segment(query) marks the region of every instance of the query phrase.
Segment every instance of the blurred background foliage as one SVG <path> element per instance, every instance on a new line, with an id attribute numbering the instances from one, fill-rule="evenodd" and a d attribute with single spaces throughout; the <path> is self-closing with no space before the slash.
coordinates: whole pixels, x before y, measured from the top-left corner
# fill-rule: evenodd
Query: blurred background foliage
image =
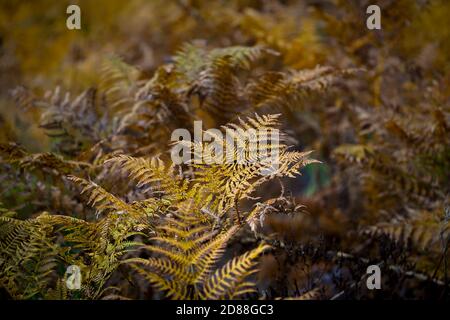
<path id="1" fill-rule="evenodd" d="M 337 65 L 343 67 L 355 64 L 370 69 L 369 75 L 382 71 L 386 58 L 394 56 L 403 61 L 405 66 L 418 65 L 422 72 L 448 74 L 449 48 L 449 31 L 447 18 L 450 10 L 446 1 L 417 1 L 407 0 L 378 2 L 383 12 L 383 30 L 370 32 L 365 27 L 365 7 L 370 3 L 366 1 L 212 1 L 179 0 L 175 1 L 114 1 L 39 1 L 3 1 L 0 8 L 1 61 L 1 112 L 4 125 L 20 131 L 18 139 L 34 150 L 45 148 L 46 140 L 42 135 L 39 139 L 27 139 L 28 135 L 39 135 L 39 130 L 33 127 L 7 103 L 8 90 L 20 84 L 40 91 L 59 85 L 76 92 L 99 83 L 98 67 L 106 57 L 116 55 L 150 74 L 183 44 L 188 41 L 204 41 L 210 46 L 219 46 L 265 44 L 281 52 L 283 64 L 296 69 L 312 67 L 318 64 Z M 82 30 L 70 31 L 65 27 L 67 6 L 73 3 L 82 7 Z"/>

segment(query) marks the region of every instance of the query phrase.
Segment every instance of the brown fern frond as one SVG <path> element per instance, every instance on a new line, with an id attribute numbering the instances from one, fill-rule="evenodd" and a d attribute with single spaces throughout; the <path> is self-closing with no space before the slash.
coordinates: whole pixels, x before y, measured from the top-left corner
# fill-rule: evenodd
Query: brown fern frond
<path id="1" fill-rule="evenodd" d="M 0 144 L 0 153 L 4 161 L 9 163 L 16 164 L 21 168 L 29 171 L 40 170 L 49 171 L 61 175 L 67 174 L 73 172 L 78 169 L 89 168 L 93 166 L 89 163 L 62 159 L 64 158 L 51 152 L 31 154 L 26 152 L 23 148 L 16 144 L 12 143 Z"/>

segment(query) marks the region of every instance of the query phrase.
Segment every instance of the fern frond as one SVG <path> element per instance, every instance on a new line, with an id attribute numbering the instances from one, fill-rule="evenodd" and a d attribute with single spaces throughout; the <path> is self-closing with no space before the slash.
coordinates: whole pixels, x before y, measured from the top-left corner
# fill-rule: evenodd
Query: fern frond
<path id="1" fill-rule="evenodd" d="M 29 299 L 43 293 L 55 272 L 57 264 L 57 257 L 59 253 L 58 247 L 54 243 L 53 227 L 44 223 L 40 218 L 24 221 L 19 220 L 6 217 L 0 217 L 0 283 L 14 298 Z"/>
<path id="2" fill-rule="evenodd" d="M 56 172 L 58 174 L 66 174 L 80 168 L 90 168 L 92 165 L 88 163 L 63 159 L 62 157 L 52 153 L 41 153 L 31 154 L 27 152 L 21 147 L 13 143 L 9 143 L 7 144 L 0 144 L 0 153 L 5 161 L 13 164 L 17 164 L 19 167 L 29 171 L 36 170 L 48 170 Z"/>
<path id="3" fill-rule="evenodd" d="M 151 283 L 155 285 L 155 287 L 161 291 L 166 292 L 166 296 L 170 298 L 178 300 L 183 300 L 191 298 L 189 294 L 188 288 L 182 285 L 175 281 L 171 281 L 164 278 L 164 277 L 157 274 L 153 272 L 149 272 L 141 268 L 131 266 L 142 276 Z"/>
<path id="4" fill-rule="evenodd" d="M 217 262 L 219 258 L 223 255 L 225 247 L 228 241 L 239 229 L 235 226 L 225 232 L 219 235 L 199 248 L 196 252 L 192 253 L 190 257 L 192 264 L 196 265 L 196 273 L 194 277 L 194 283 L 204 283 L 211 272 L 213 267 Z"/>
<path id="5" fill-rule="evenodd" d="M 236 202 L 247 197 L 261 184 L 271 179 L 284 176 L 291 177 L 300 174 L 300 169 L 309 164 L 319 162 L 308 158 L 310 152 L 302 152 L 288 151 L 288 146 L 284 143 L 285 137 L 283 133 L 278 134 L 279 141 L 270 141 L 270 136 L 279 124 L 278 119 L 280 114 L 260 116 L 256 114 L 254 118 L 247 118 L 246 121 L 240 119 L 239 124 L 228 124 L 222 127 L 227 135 L 236 141 L 236 145 L 230 152 L 227 140 L 218 135 L 214 135 L 214 143 L 219 145 L 226 155 L 222 159 L 222 163 L 215 163 L 208 158 L 212 145 L 205 146 L 199 142 L 181 142 L 193 148 L 194 159 L 202 159 L 203 163 L 197 165 L 194 161 L 193 166 L 199 170 L 195 170 L 194 188 L 197 202 L 209 204 L 210 210 L 217 211 L 220 216 L 235 206 Z M 203 154 L 198 154 L 196 150 L 202 150 Z"/>
<path id="6" fill-rule="evenodd" d="M 124 104 L 132 102 L 132 91 L 137 89 L 136 83 L 140 72 L 134 67 L 126 63 L 121 59 L 117 57 L 113 57 L 104 61 L 101 74 L 101 80 L 100 87 L 111 103 L 111 107 L 116 109 L 120 107 Z"/>
<path id="7" fill-rule="evenodd" d="M 173 58 L 178 73 L 186 77 L 188 80 L 193 81 L 197 78 L 200 72 L 204 70 L 216 60 L 226 57 L 230 57 L 230 67 L 235 68 L 247 69 L 250 67 L 251 63 L 266 55 L 278 55 L 277 52 L 266 47 L 260 46 L 249 47 L 241 46 L 235 46 L 223 48 L 217 48 L 208 52 L 205 48 L 188 43 L 183 45 Z"/>
<path id="8" fill-rule="evenodd" d="M 99 215 L 100 214 L 105 212 L 108 213 L 113 213 L 119 215 L 123 214 L 124 215 L 128 214 L 137 216 L 141 215 L 132 206 L 126 203 L 122 200 L 116 197 L 99 186 L 94 182 L 90 181 L 74 176 L 68 176 L 68 179 L 73 182 L 82 187 L 81 194 L 87 193 L 88 199 L 87 203 L 96 208 Z"/>
<path id="9" fill-rule="evenodd" d="M 201 298 L 210 299 L 234 299 L 243 294 L 253 292 L 251 288 L 252 283 L 245 283 L 243 280 L 256 271 L 254 268 L 256 264 L 256 260 L 263 252 L 270 247 L 266 245 L 262 244 L 256 248 L 246 253 L 239 257 L 233 259 L 224 266 L 216 271 L 204 285 L 204 291 Z"/>
<path id="10" fill-rule="evenodd" d="M 174 174 L 174 167 L 166 167 L 164 163 L 160 159 L 154 158 L 150 160 L 142 158 L 136 158 L 124 155 L 121 155 L 107 160 L 105 163 L 112 163 L 113 165 L 117 165 L 124 170 L 128 171 L 130 176 L 139 183 L 136 185 L 139 187 L 146 185 L 150 185 L 157 189 L 153 192 L 165 193 L 177 200 L 181 200 L 185 198 L 185 194 L 187 190 L 187 184 L 180 180 L 178 176 Z"/>
<path id="11" fill-rule="evenodd" d="M 442 224 L 434 222 L 419 220 L 414 221 L 399 221 L 380 223 L 374 226 L 368 227 L 363 232 L 372 236 L 384 234 L 397 243 L 406 246 L 410 244 L 421 250 L 434 250 L 438 252 L 442 249 L 440 247 L 443 238 L 445 242 L 450 236 L 450 226 L 449 222 Z"/>
<path id="12" fill-rule="evenodd" d="M 338 79 L 348 74 L 352 74 L 359 70 L 354 69 L 338 70 L 328 67 L 317 66 L 316 68 L 308 70 L 295 71 L 290 71 L 289 73 L 271 72 L 264 74 L 255 81 L 249 84 L 246 89 L 246 94 L 250 97 L 251 105 L 257 108 L 269 107 L 274 110 L 281 110 L 285 107 L 293 107 L 302 103 L 303 99 L 309 95 L 322 92 L 332 85 Z"/>

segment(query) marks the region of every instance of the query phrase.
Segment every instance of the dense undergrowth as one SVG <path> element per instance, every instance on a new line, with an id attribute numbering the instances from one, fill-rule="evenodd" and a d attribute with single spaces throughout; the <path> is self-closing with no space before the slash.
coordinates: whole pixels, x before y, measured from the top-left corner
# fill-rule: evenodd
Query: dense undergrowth
<path id="1" fill-rule="evenodd" d="M 382 1 L 382 30 L 370 31 L 365 28 L 365 1 L 228 1 L 95 1 L 80 1 L 85 27 L 80 31 L 54 31 L 64 28 L 65 19 L 57 16 L 65 7 L 44 1 L 1 4 L 1 34 L 0 159 L 0 296 L 5 299 L 340 299 L 448 299 L 448 247 L 450 236 L 450 133 L 448 19 L 450 7 L 446 1 Z M 246 157 L 241 164 L 173 164 L 171 158 L 171 133 L 179 127 L 192 131 L 197 120 L 202 120 L 204 128 L 279 129 L 283 134 L 278 148 L 281 166 L 263 175 L 265 166 Z M 366 289 L 366 266 L 376 264 L 382 269 L 382 290 Z M 73 264 L 81 268 L 81 289 L 68 290 L 66 269 Z M 46 36 L 55 39 L 50 45 L 40 45 Z M 52 7 L 38 16 L 37 7 Z"/>

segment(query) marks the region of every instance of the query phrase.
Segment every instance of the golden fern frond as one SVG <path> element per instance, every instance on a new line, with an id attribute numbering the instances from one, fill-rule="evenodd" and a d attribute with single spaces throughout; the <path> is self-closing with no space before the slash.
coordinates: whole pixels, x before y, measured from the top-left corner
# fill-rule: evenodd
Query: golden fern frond
<path id="1" fill-rule="evenodd" d="M 101 187 L 94 182 L 85 180 L 85 179 L 74 176 L 68 176 L 67 178 L 71 181 L 78 185 L 82 187 L 81 194 L 87 193 L 88 199 L 87 203 L 97 209 L 98 214 L 104 213 L 112 213 L 116 215 L 124 215 L 128 214 L 134 216 L 141 216 L 141 214 L 134 209 L 132 205 L 126 203 L 122 200 L 118 198 Z"/>
<path id="2" fill-rule="evenodd" d="M 185 198 L 185 194 L 187 190 L 187 182 L 183 182 L 178 175 L 174 174 L 174 166 L 166 167 L 163 161 L 157 158 L 148 159 L 142 158 L 136 158 L 125 155 L 121 155 L 107 160 L 105 163 L 111 163 L 118 166 L 122 169 L 128 171 L 131 178 L 137 181 L 137 187 L 141 187 L 145 185 L 153 187 L 153 193 L 162 193 L 174 198 L 174 200 L 181 200 Z"/>
<path id="3" fill-rule="evenodd" d="M 170 259 L 176 261 L 182 266 L 190 269 L 194 278 L 197 273 L 204 274 L 211 264 L 215 262 L 215 258 L 230 238 L 236 232 L 236 228 L 231 228 L 226 232 L 215 235 L 217 233 L 204 228 L 194 227 L 194 232 L 184 232 L 188 237 L 178 238 L 173 238 L 172 234 L 164 234 L 152 239 L 162 245 L 155 246 L 155 245 L 145 246 L 148 250 L 156 252 L 165 256 Z M 169 229 L 161 229 L 159 225 L 156 230 L 163 230 L 167 231 Z M 169 246 L 170 249 L 165 249 L 164 246 Z M 180 234 L 179 230 L 177 233 Z"/>
<path id="4" fill-rule="evenodd" d="M 160 255 L 166 258 L 167 259 L 171 260 L 182 266 L 182 270 L 184 267 L 189 265 L 191 261 L 188 256 L 172 251 L 172 248 L 168 249 L 165 248 L 161 246 L 155 245 L 148 245 L 144 247 L 144 248 L 152 252 Z"/>
<path id="5" fill-rule="evenodd" d="M 279 164 L 279 168 L 269 171 L 273 176 L 284 176 L 293 178 L 297 175 L 301 175 L 300 170 L 301 169 L 309 164 L 316 163 L 321 163 L 320 161 L 313 159 L 309 159 L 308 157 L 313 151 L 300 152 L 294 151 L 283 151 L 280 156 Z"/>
<path id="6" fill-rule="evenodd" d="M 187 287 L 180 283 L 176 281 L 167 280 L 164 276 L 161 276 L 156 273 L 148 271 L 137 266 L 132 264 L 132 266 L 138 273 L 151 283 L 158 289 L 166 294 L 166 297 L 178 300 L 183 300 L 191 298 L 190 293 Z"/>
<path id="7" fill-rule="evenodd" d="M 22 221 L 6 217 L 0 217 L 0 274 L 1 283 L 14 298 L 51 298 L 57 295 L 67 295 L 66 291 L 61 291 L 57 268 L 77 265 L 80 269 L 83 276 L 82 286 L 80 293 L 82 297 L 94 299 L 101 296 L 103 285 L 112 273 L 120 264 L 120 257 L 141 244 L 127 239 L 139 233 L 131 231 L 133 226 L 128 226 L 126 222 L 119 224 L 106 218 L 93 223 L 71 217 L 54 215 L 44 213 L 35 218 Z M 54 287 L 53 280 L 57 280 Z"/>
<path id="8" fill-rule="evenodd" d="M 199 242 L 201 242 L 205 240 L 202 238 L 184 240 L 180 240 L 178 239 L 165 236 L 161 236 L 159 237 L 153 237 L 152 240 L 157 241 L 162 244 L 170 246 L 175 248 L 183 252 L 187 252 L 191 250 L 197 246 Z"/>
<path id="9" fill-rule="evenodd" d="M 170 208 L 172 201 L 164 198 L 149 198 L 144 200 L 138 201 L 133 201 L 131 204 L 135 211 L 141 212 L 143 216 L 154 217 L 167 213 Z"/>
<path id="10" fill-rule="evenodd" d="M 99 245 L 97 238 L 98 235 L 96 225 L 95 223 L 90 223 L 81 219 L 74 218 L 74 217 L 58 215 L 44 215 L 46 216 L 41 216 L 41 220 L 47 224 L 53 226 L 55 231 L 64 233 L 64 237 L 66 241 L 73 244 L 72 249 L 92 250 Z"/>
<path id="11" fill-rule="evenodd" d="M 209 241 L 198 249 L 198 250 L 190 255 L 191 262 L 196 266 L 196 270 L 195 274 L 193 278 L 194 283 L 204 283 L 212 271 L 214 266 L 222 255 L 223 255 L 226 245 L 231 237 L 238 231 L 238 227 L 234 226 L 229 229 L 225 232 L 218 235 L 213 239 Z"/>
<path id="12" fill-rule="evenodd" d="M 91 298 L 97 298 L 103 295 L 103 286 L 109 277 L 121 263 L 120 258 L 129 252 L 134 250 L 143 244 L 132 240 L 135 235 L 146 236 L 142 232 L 133 230 L 141 230 L 139 226 L 140 222 L 125 215 L 125 219 L 115 218 L 110 215 L 96 222 L 88 222 L 70 217 L 62 216 L 49 215 L 45 217 L 47 223 L 52 225 L 60 232 L 64 235 L 64 241 L 70 244 L 70 253 L 73 249 L 73 253 L 62 257 L 68 265 L 78 265 L 84 275 L 81 291 L 83 296 Z M 89 261 L 87 264 L 84 257 L 89 257 Z"/>
<path id="13" fill-rule="evenodd" d="M 254 292 L 253 283 L 244 281 L 247 277 L 257 271 L 254 267 L 256 266 L 256 259 L 270 247 L 261 243 L 258 247 L 240 256 L 233 259 L 219 269 L 205 282 L 203 291 L 201 297 L 205 299 L 235 299 L 244 294 Z"/>
<path id="14" fill-rule="evenodd" d="M 202 226 L 207 227 L 205 224 L 209 221 L 206 219 L 202 219 L 202 216 L 191 212 L 196 208 L 192 205 L 192 201 L 188 200 L 181 203 L 177 207 L 177 211 L 173 211 L 170 215 L 166 217 L 165 221 L 168 222 L 164 225 L 171 226 L 176 228 L 180 231 L 195 230 L 195 228 Z M 189 232 L 190 236 L 193 234 Z M 163 226 L 158 226 L 159 228 Z"/>
<path id="15" fill-rule="evenodd" d="M 179 228 L 176 228 L 169 225 L 161 225 L 163 226 L 158 226 L 158 230 L 165 232 L 165 233 L 173 235 L 178 238 L 178 237 L 183 238 L 192 238 L 197 234 L 203 233 L 210 228 L 206 225 L 202 225 L 190 227 L 187 230 Z"/>
<path id="16" fill-rule="evenodd" d="M 180 269 L 176 262 L 169 259 L 164 259 L 150 258 L 146 259 L 140 258 L 131 258 L 123 261 L 123 263 L 133 265 L 140 264 L 157 272 L 178 280 L 182 282 L 190 282 L 190 275 L 186 273 L 183 269 Z"/>
<path id="17" fill-rule="evenodd" d="M 288 151 L 288 146 L 284 143 L 285 135 L 277 129 L 279 114 L 260 116 L 256 114 L 254 118 L 247 118 L 245 122 L 239 118 L 239 124 L 228 124 L 222 127 L 227 136 L 236 141 L 236 148 L 233 144 L 231 152 L 227 150 L 229 142 L 220 135 L 211 133 L 215 143 L 204 146 L 203 142 L 194 142 L 184 141 L 178 142 L 190 147 L 194 155 L 194 162 L 192 166 L 196 168 L 193 189 L 196 195 L 195 200 L 199 203 L 208 204 L 209 209 L 222 215 L 235 206 L 237 201 L 247 197 L 261 184 L 271 179 L 284 176 L 293 177 L 300 173 L 300 169 L 309 164 L 319 162 L 308 158 L 310 152 L 302 152 Z M 210 155 L 217 144 L 223 151 L 221 162 L 211 161 Z M 270 141 L 273 133 L 278 133 L 278 140 Z M 201 159 L 203 163 L 196 163 L 196 159 Z M 203 152 L 198 154 L 198 150 Z"/>
<path id="18" fill-rule="evenodd" d="M 58 247 L 54 244 L 54 231 L 51 225 L 45 223 L 44 214 L 34 219 L 23 221 L 2 216 L 0 220 L 0 283 L 14 298 L 29 299 L 43 294 L 55 272 L 59 251 Z"/>
<path id="19" fill-rule="evenodd" d="M 124 261 L 124 263 L 130 263 L 138 272 L 152 283 L 159 289 L 165 292 L 167 297 L 178 299 L 190 299 L 207 298 L 202 292 L 206 283 L 210 278 L 221 258 L 230 239 L 239 229 L 237 225 L 228 227 L 221 232 L 211 230 L 207 223 L 203 222 L 202 218 L 185 212 L 177 212 L 174 217 L 165 219 L 163 224 L 156 227 L 157 236 L 152 239 L 156 243 L 143 247 L 160 257 L 152 257 L 148 259 L 134 258 Z M 232 272 L 226 276 L 227 280 L 233 275 L 245 277 L 249 275 L 255 271 L 251 269 L 254 264 L 252 262 L 260 252 L 267 247 L 264 246 L 233 263 L 231 269 L 226 272 Z M 236 284 L 230 289 L 229 295 L 234 297 L 250 291 L 251 283 L 236 280 Z M 168 285 L 168 279 L 171 283 L 175 283 L 179 286 L 177 295 L 173 292 L 174 288 Z M 184 223 L 178 224 L 172 222 L 180 220 Z M 246 272 L 239 273 L 244 268 Z"/>

